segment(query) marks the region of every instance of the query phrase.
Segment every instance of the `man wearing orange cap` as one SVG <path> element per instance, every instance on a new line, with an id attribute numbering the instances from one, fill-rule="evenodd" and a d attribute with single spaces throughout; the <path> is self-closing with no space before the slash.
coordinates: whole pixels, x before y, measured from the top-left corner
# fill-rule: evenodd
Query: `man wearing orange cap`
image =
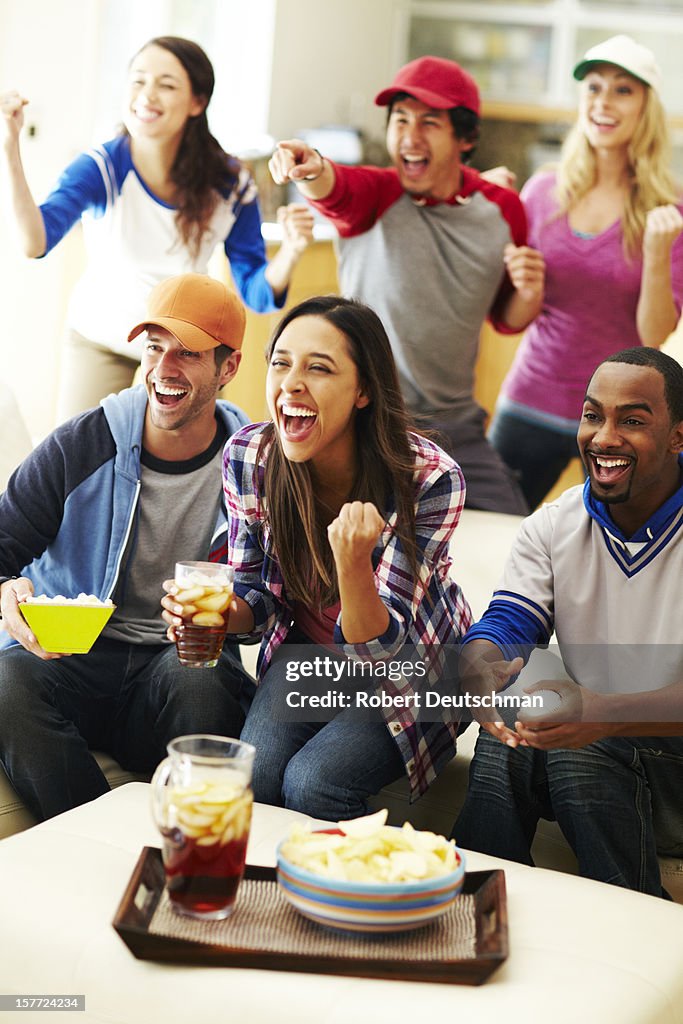
<path id="1" fill-rule="evenodd" d="M 438 431 L 465 473 L 469 507 L 516 513 L 529 511 L 517 485 L 484 436 L 485 413 L 473 399 L 473 381 L 480 329 L 487 315 L 498 330 L 514 333 L 524 328 L 540 311 L 544 280 L 542 255 L 526 246 L 526 221 L 519 197 L 465 166 L 478 138 L 479 96 L 475 81 L 456 63 L 427 55 L 400 68 L 390 87 L 378 93 L 375 103 L 389 108 L 386 140 L 393 167 L 346 167 L 334 163 L 298 139 L 280 142 L 269 164 L 276 183 L 294 182 L 305 197 L 334 223 L 339 233 L 339 274 L 343 293 L 371 305 L 381 317 L 391 339 L 406 401 L 418 424 Z"/>
<path id="2" fill-rule="evenodd" d="M 5 632 L 0 651 L 0 758 L 16 791 L 38 819 L 47 818 L 107 792 L 108 784 L 88 747 L 108 751 L 127 769 L 149 773 L 165 754 L 166 744 L 177 735 L 198 732 L 238 735 L 254 686 L 227 645 L 215 669 L 180 666 L 160 615 L 161 584 L 178 560 L 225 561 L 227 521 L 221 486 L 221 454 L 227 438 L 249 420 L 233 404 L 217 400 L 217 391 L 233 378 L 239 366 L 245 323 L 244 307 L 233 291 L 205 275 L 187 274 L 160 283 L 150 294 L 147 320 L 132 329 L 129 340 L 145 332 L 141 385 L 106 397 L 99 406 L 61 425 L 19 466 L 0 499 L 0 606 Z M 20 614 L 20 604 L 33 594 L 76 596 L 81 592 L 112 600 L 116 609 L 89 654 L 68 657 L 44 651 Z"/>

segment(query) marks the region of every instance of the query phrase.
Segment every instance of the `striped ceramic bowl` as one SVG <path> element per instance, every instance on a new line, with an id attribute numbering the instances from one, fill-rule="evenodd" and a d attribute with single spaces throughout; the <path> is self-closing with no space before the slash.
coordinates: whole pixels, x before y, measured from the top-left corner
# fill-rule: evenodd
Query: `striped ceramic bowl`
<path id="1" fill-rule="evenodd" d="M 304 916 L 327 927 L 357 932 L 378 933 L 410 930 L 430 922 L 449 910 L 464 884 L 465 862 L 462 852 L 458 851 L 459 864 L 456 870 L 447 875 L 420 881 L 395 883 L 361 883 L 325 878 L 294 865 L 281 855 L 281 843 L 277 853 L 277 877 L 280 890 L 285 898 Z"/>

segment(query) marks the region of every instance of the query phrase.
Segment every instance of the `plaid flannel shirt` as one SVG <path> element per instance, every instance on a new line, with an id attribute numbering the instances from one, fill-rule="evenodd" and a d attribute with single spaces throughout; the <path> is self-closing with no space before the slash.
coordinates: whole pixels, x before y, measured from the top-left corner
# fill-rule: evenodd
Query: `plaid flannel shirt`
<path id="1" fill-rule="evenodd" d="M 416 457 L 414 470 L 418 579 L 415 587 L 409 563 L 392 528 L 396 514 L 389 516 L 372 556 L 378 593 L 389 613 L 389 626 L 383 635 L 364 644 L 347 645 L 338 619 L 333 642 L 350 658 L 394 659 L 406 644 L 438 655 L 438 646 L 458 644 L 471 623 L 471 611 L 459 586 L 450 578 L 449 544 L 465 502 L 464 480 L 458 465 L 435 444 L 413 433 L 409 437 Z M 280 568 L 272 553 L 263 486 L 265 452 L 260 465 L 256 461 L 265 424 L 253 424 L 239 430 L 227 443 L 224 458 L 224 485 L 229 521 L 229 561 L 235 572 L 235 593 L 249 604 L 255 617 L 254 636 L 261 637 L 257 676 L 262 679 L 278 646 L 284 641 L 294 621 Z M 422 794 L 454 753 L 458 722 L 422 722 L 412 708 L 384 709 L 382 713 L 403 758 L 411 788 L 411 799 Z M 383 679 L 383 690 L 397 695 L 413 692 L 409 678 L 395 684 Z"/>

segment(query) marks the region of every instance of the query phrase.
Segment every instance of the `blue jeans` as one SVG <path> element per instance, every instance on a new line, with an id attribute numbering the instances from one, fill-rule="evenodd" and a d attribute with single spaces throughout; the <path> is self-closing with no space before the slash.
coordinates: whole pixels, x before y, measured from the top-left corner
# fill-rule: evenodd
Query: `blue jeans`
<path id="1" fill-rule="evenodd" d="M 575 436 L 557 431 L 542 425 L 525 421 L 510 413 L 498 411 L 494 416 L 488 435 L 489 441 L 515 475 L 530 509 L 536 508 L 549 492 L 572 459 L 579 456 Z"/>
<path id="2" fill-rule="evenodd" d="M 368 813 L 367 799 L 386 785 L 405 774 L 403 759 L 379 712 L 376 722 L 359 721 L 358 714 L 352 711 L 340 711 L 328 722 L 283 721 L 280 713 L 284 693 L 293 687 L 285 678 L 285 663 L 288 657 L 288 645 L 284 644 L 277 650 L 265 676 L 257 688 L 241 737 L 256 747 L 253 781 L 254 796 L 257 801 L 289 808 L 329 821 L 345 820 Z M 330 652 L 318 646 L 310 645 L 310 658 L 330 656 Z M 329 686 L 329 679 L 320 688 Z"/>
<path id="3" fill-rule="evenodd" d="M 557 820 L 577 859 L 581 876 L 658 896 L 663 896 L 657 853 L 683 856 L 683 737 L 655 738 L 607 738 L 576 750 L 541 751 L 522 747 L 511 749 L 482 730 L 475 749 L 467 797 L 452 832 L 458 843 L 466 848 L 532 865 L 530 849 L 539 819 Z"/>
<path id="4" fill-rule="evenodd" d="M 100 796 L 110 788 L 89 747 L 110 753 L 126 770 L 150 773 L 166 754 L 166 744 L 177 735 L 200 732 L 238 736 L 255 686 L 234 652 L 226 646 L 215 669 L 195 669 L 179 665 L 174 645 L 132 644 L 100 638 L 89 654 L 44 661 L 17 645 L 0 653 L 0 759 L 16 792 L 40 821 Z"/>

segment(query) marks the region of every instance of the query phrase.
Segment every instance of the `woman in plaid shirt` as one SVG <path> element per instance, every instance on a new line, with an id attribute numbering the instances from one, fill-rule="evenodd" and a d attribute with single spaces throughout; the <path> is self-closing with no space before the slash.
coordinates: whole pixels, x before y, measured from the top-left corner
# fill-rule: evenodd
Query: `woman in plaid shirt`
<path id="1" fill-rule="evenodd" d="M 404 663 L 419 650 L 433 657 L 438 644 L 456 644 L 471 622 L 470 610 L 459 587 L 449 577 L 449 543 L 464 503 L 464 482 L 459 467 L 435 444 L 410 432 L 388 337 L 373 310 L 348 299 L 328 296 L 305 301 L 284 316 L 270 345 L 267 393 L 271 422 L 244 427 L 230 439 L 224 455 L 224 484 L 230 520 L 229 560 L 235 571 L 235 603 L 230 630 L 262 638 L 258 670 L 260 683 L 241 737 L 257 747 L 253 789 L 257 800 L 301 810 L 327 820 L 347 819 L 367 812 L 367 798 L 406 772 L 414 795 L 420 795 L 454 753 L 457 723 L 422 722 L 410 700 L 412 678 L 394 672 L 368 685 L 368 674 L 350 689 L 334 679 L 352 663 Z M 387 695 L 382 710 L 368 708 L 357 692 Z M 331 708 L 310 707 L 309 699 L 326 695 Z"/>

